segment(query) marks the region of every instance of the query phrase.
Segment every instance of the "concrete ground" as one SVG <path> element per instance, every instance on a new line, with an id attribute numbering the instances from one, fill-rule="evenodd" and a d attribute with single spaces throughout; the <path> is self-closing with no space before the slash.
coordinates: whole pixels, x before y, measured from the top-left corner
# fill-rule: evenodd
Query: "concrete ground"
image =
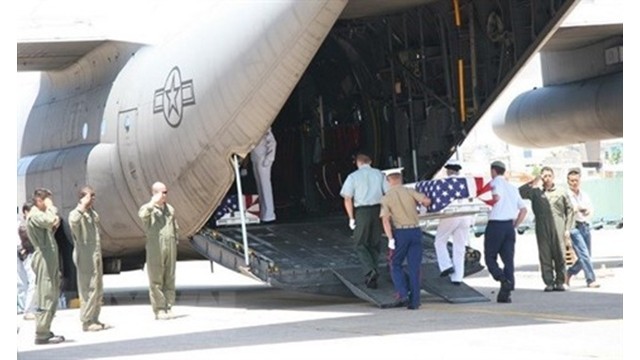
<path id="1" fill-rule="evenodd" d="M 330 297 L 296 293 L 275 289 L 217 265 L 212 270 L 208 261 L 179 262 L 177 273 L 178 295 L 174 311 L 178 316 L 171 320 L 155 320 L 149 304 L 146 273 L 141 271 L 105 276 L 105 302 L 100 319 L 114 328 L 94 333 L 82 333 L 78 309 L 63 309 L 58 311 L 52 325 L 52 332 L 66 336 L 67 342 L 55 345 L 34 345 L 34 322 L 18 318 L 17 359 L 212 359 L 235 358 L 286 359 L 338 357 L 377 358 L 405 357 L 445 359 L 611 359 L 632 358 L 633 342 L 623 351 L 624 230 L 604 229 L 593 232 L 593 252 L 600 289 L 587 288 L 582 275 L 573 278 L 570 291 L 545 293 L 537 264 L 535 238 L 531 232 L 518 236 L 516 252 L 516 288 L 512 304 L 499 304 L 494 301 L 498 285 L 484 271 L 464 280 L 493 301 L 467 304 L 450 304 L 427 293 L 423 293 L 423 305 L 419 310 L 395 309 L 381 310 L 356 298 Z M 482 239 L 473 237 L 471 245 L 482 250 Z"/>

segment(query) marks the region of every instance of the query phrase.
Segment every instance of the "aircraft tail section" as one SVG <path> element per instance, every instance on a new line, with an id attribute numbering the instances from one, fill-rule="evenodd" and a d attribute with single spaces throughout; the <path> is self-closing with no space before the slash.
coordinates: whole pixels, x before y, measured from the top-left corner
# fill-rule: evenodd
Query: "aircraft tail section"
<path id="1" fill-rule="evenodd" d="M 142 236 L 138 228 L 137 207 L 127 206 L 130 197 L 135 205 L 148 202 L 150 184 L 161 180 L 171 190 L 170 202 L 176 210 L 181 239 L 188 239 L 202 228 L 224 197 L 235 179 L 231 159 L 235 153 L 244 158 L 267 131 L 335 22 L 346 2 L 339 0 L 322 1 L 258 2 L 233 2 L 177 38 L 158 46 L 147 46 L 136 54 L 118 76 L 105 107 L 105 117 L 111 120 L 102 141 L 118 143 L 114 157 L 122 171 L 112 171 L 112 187 L 121 188 L 120 196 L 102 204 L 104 212 L 116 213 L 128 210 L 116 224 L 123 231 Z M 106 172 L 107 164 L 101 160 L 100 164 Z M 238 28 L 239 21 L 247 25 Z"/>

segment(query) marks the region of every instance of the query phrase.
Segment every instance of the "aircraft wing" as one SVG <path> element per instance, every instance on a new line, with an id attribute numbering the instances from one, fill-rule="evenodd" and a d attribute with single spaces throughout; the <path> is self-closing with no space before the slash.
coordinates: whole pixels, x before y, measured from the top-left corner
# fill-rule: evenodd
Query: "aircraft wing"
<path id="1" fill-rule="evenodd" d="M 623 32 L 623 23 L 616 23 L 614 24 L 602 24 L 587 26 L 580 26 L 560 27 L 541 49 L 542 52 L 551 51 L 563 51 L 576 49 L 593 44 L 614 36 L 622 36 Z"/>
<path id="2" fill-rule="evenodd" d="M 540 51 L 544 65 L 542 69 L 542 78 L 544 86 L 560 85 L 595 77 L 601 76 L 620 71 L 622 67 L 622 47 L 623 27 L 622 23 L 585 26 L 560 27 Z M 586 63 L 573 60 L 574 68 L 570 69 L 562 65 L 564 56 L 569 55 L 584 54 L 588 49 L 592 54 L 603 55 L 603 63 L 592 62 Z M 597 50 L 589 50 L 592 46 L 597 46 Z"/>
<path id="3" fill-rule="evenodd" d="M 105 43 L 105 40 L 90 40 L 86 41 L 66 41 L 44 42 L 25 42 L 17 44 L 17 71 L 40 71 L 61 70 L 75 63 L 87 54 L 99 46 Z"/>

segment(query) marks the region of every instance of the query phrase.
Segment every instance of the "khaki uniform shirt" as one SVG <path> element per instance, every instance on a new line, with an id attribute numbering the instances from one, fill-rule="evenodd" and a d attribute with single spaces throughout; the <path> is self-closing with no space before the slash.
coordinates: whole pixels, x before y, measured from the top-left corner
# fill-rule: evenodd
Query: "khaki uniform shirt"
<path id="1" fill-rule="evenodd" d="M 426 195 L 409 188 L 402 186 L 394 186 L 388 190 L 386 194 L 383 197 L 381 203 L 381 211 L 380 216 L 390 216 L 394 227 L 397 228 L 403 228 L 418 227 L 419 223 L 417 206 L 418 202 L 426 200 Z"/>

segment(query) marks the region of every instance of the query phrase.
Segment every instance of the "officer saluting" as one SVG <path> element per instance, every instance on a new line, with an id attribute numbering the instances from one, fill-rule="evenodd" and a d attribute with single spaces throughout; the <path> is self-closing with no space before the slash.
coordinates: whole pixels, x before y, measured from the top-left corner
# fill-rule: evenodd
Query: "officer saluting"
<path id="1" fill-rule="evenodd" d="M 50 331 L 52 321 L 56 314 L 60 290 L 61 275 L 59 265 L 59 253 L 54 234 L 60 224 L 57 208 L 53 204 L 51 190 L 40 188 L 34 191 L 33 198 L 34 205 L 27 216 L 27 230 L 29 238 L 34 246 L 35 250 L 33 257 L 32 264 L 36 277 L 38 308 L 36 315 L 36 333 L 35 344 L 55 344 L 64 342 L 65 338 Z"/>

